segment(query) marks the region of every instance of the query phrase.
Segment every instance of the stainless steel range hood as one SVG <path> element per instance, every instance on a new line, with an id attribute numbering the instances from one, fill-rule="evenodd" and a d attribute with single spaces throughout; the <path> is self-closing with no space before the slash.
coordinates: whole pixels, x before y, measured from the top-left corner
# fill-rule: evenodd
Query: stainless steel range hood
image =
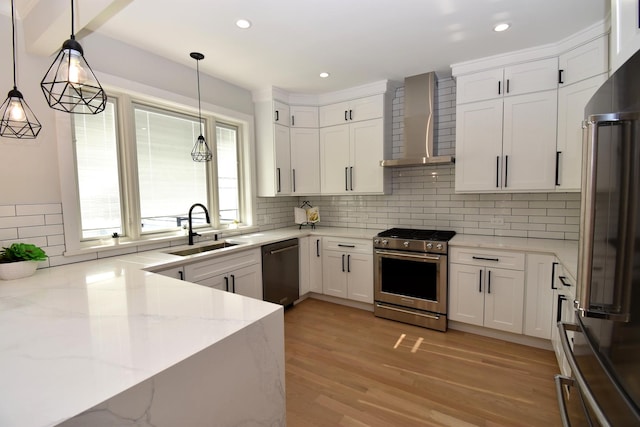
<path id="1" fill-rule="evenodd" d="M 435 156 L 433 149 L 434 123 L 434 102 L 436 86 L 436 80 L 435 71 L 405 78 L 404 95 L 404 157 L 396 159 L 381 160 L 380 165 L 384 167 L 398 167 L 421 166 L 441 164 L 454 164 L 454 156 Z"/>

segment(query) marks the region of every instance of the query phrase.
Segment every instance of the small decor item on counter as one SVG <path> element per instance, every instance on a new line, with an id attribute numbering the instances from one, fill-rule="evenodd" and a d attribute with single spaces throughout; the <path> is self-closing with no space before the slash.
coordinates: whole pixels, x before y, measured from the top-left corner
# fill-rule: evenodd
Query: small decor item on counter
<path id="1" fill-rule="evenodd" d="M 310 225 L 313 228 L 315 228 L 315 224 L 320 221 L 319 211 L 318 207 L 312 207 L 309 201 L 304 201 L 300 208 L 294 208 L 294 222 L 299 225 L 300 230 L 304 226 Z"/>
<path id="2" fill-rule="evenodd" d="M 4 247 L 0 254 L 0 279 L 5 280 L 11 280 L 31 276 L 37 269 L 39 262 L 47 259 L 46 253 L 36 245 L 23 243 L 14 243 L 8 247 Z"/>

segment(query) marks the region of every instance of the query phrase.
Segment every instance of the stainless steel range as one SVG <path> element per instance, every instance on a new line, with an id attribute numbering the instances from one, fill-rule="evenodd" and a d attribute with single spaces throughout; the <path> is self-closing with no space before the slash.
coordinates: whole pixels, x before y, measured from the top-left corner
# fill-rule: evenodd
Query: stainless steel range
<path id="1" fill-rule="evenodd" d="M 393 228 L 378 234 L 374 239 L 374 312 L 376 316 L 443 331 L 447 330 L 448 265 L 447 261 L 448 249 L 448 241 L 457 233 L 450 231 Z"/>

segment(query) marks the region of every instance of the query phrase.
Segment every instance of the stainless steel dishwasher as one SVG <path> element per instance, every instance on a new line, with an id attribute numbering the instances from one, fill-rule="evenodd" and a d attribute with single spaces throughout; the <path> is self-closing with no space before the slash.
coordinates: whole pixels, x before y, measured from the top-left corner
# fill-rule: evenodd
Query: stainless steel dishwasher
<path id="1" fill-rule="evenodd" d="M 267 245 L 262 246 L 262 266 L 263 288 L 263 300 L 286 306 L 292 305 L 299 297 L 299 251 L 298 238 L 287 240 Z"/>

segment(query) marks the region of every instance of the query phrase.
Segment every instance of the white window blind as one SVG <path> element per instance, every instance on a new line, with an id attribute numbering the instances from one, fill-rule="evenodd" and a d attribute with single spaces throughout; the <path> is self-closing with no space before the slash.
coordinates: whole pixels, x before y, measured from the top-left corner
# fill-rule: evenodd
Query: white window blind
<path id="1" fill-rule="evenodd" d="M 78 189 L 80 202 L 81 230 L 82 239 L 87 239 L 108 236 L 115 232 L 123 235 L 118 162 L 117 131 L 115 102 L 109 101 L 101 114 L 73 114 L 74 145 L 76 158 L 76 170 L 78 178 Z"/>
<path id="2" fill-rule="evenodd" d="M 141 223 L 143 233 L 173 229 L 180 226 L 186 219 L 189 208 L 193 203 L 201 203 L 207 206 L 207 189 L 206 164 L 192 161 L 190 152 L 199 134 L 200 124 L 196 118 L 134 104 L 135 117 L 136 143 L 140 200 Z M 198 215 L 194 215 L 194 223 L 204 223 L 204 215 L 198 209 Z"/>

